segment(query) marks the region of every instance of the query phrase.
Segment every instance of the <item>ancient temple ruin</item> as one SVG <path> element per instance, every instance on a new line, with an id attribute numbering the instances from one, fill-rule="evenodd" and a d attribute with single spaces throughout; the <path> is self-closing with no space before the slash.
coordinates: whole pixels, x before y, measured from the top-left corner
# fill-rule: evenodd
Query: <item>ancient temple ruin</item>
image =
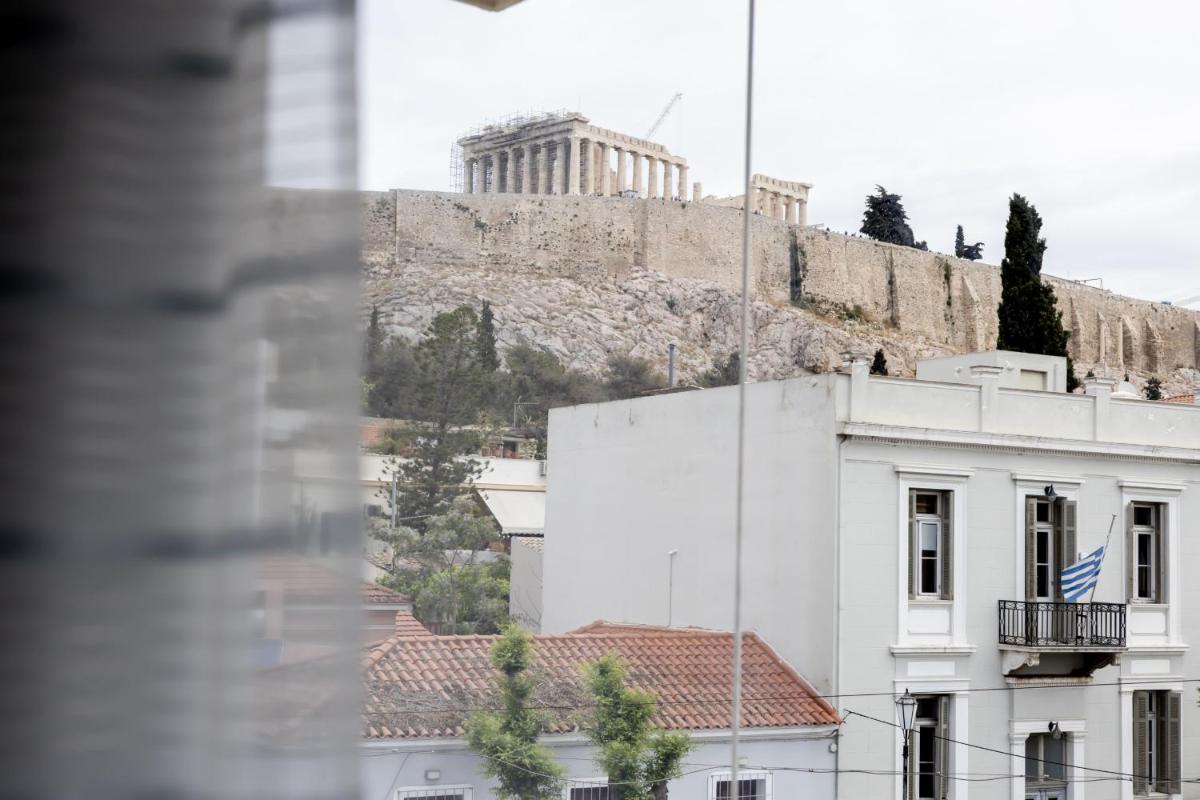
<path id="1" fill-rule="evenodd" d="M 625 196 L 687 200 L 688 196 L 688 166 L 685 158 L 671 154 L 665 146 L 593 125 L 582 113 L 558 112 L 549 114 L 516 117 L 502 123 L 487 126 L 457 140 L 462 152 L 462 191 L 469 193 L 494 193 Z"/>

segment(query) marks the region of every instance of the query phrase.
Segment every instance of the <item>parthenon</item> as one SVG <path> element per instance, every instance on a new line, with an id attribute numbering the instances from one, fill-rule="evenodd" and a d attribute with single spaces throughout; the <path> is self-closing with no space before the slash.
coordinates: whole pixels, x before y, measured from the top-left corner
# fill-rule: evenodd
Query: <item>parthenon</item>
<path id="1" fill-rule="evenodd" d="M 540 117 L 520 119 L 511 124 L 492 125 L 458 140 L 463 156 L 463 191 L 467 193 L 497 193 L 623 196 L 687 200 L 688 196 L 688 167 L 686 159 L 672 154 L 663 145 L 595 126 L 583 114 L 567 112 Z"/>

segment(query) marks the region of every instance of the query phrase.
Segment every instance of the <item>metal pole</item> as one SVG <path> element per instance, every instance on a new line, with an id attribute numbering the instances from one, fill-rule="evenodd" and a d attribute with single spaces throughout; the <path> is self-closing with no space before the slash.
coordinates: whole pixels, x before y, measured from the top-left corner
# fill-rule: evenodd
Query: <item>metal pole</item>
<path id="1" fill-rule="evenodd" d="M 737 798 L 739 793 L 739 745 L 742 699 L 742 577 L 746 427 L 746 386 L 750 323 L 749 286 L 751 223 L 751 211 L 747 206 L 743 211 L 741 292 L 740 303 L 741 326 L 739 347 L 740 365 L 738 399 L 735 492 L 733 640 L 732 673 L 730 798 Z M 751 181 L 753 114 L 755 0 L 748 0 L 746 99 L 745 114 L 744 179 L 747 200 Z"/>
<path id="2" fill-rule="evenodd" d="M 394 529 L 397 527 L 397 474 L 393 471 L 391 478 L 391 528 Z"/>
<path id="3" fill-rule="evenodd" d="M 673 610 L 673 579 L 674 557 L 678 554 L 678 549 L 673 549 L 668 552 L 669 560 L 668 593 L 668 612 L 667 627 L 670 628 L 672 624 Z"/>
<path id="4" fill-rule="evenodd" d="M 902 800 L 908 800 L 909 796 L 909 737 L 907 733 L 902 731 L 904 738 L 902 749 Z"/>
<path id="5" fill-rule="evenodd" d="M 671 342 L 668 346 L 668 378 L 667 382 L 668 388 L 673 388 L 675 384 L 675 362 L 676 344 Z"/>

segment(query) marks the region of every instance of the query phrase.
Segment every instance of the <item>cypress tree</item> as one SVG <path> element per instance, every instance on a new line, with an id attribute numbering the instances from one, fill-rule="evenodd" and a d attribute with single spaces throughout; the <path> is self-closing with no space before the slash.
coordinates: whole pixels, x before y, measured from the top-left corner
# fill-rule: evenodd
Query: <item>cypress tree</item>
<path id="1" fill-rule="evenodd" d="M 889 374 L 886 357 L 881 348 L 876 350 L 870 369 L 870 374 L 887 376 Z"/>
<path id="2" fill-rule="evenodd" d="M 956 230 L 955 247 L 954 253 L 956 257 L 961 258 L 963 257 L 965 248 L 965 242 L 964 233 L 962 225 L 958 225 Z"/>
<path id="3" fill-rule="evenodd" d="M 1046 240 L 1040 236 L 1042 220 L 1035 207 L 1019 194 L 1014 194 L 1010 200 L 1010 214 L 1007 224 L 1005 240 L 1005 256 L 1001 264 L 1002 296 L 998 309 L 999 325 L 997 349 L 1067 357 L 1067 389 L 1072 392 L 1078 384 L 1067 348 L 1069 333 L 1064 329 L 1053 288 L 1041 281 L 1042 258 L 1046 249 Z"/>
<path id="4" fill-rule="evenodd" d="M 487 372 L 495 372 L 500 366 L 496 345 L 496 336 L 493 312 L 490 303 L 484 300 L 482 306 L 477 328 L 477 340 L 479 365 Z"/>

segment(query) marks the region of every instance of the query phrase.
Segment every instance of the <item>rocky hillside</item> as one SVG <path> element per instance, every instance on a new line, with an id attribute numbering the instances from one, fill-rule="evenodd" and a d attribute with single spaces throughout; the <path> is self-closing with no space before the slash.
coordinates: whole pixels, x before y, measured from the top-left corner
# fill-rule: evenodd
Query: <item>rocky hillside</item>
<path id="1" fill-rule="evenodd" d="M 365 196 L 367 237 L 364 252 L 364 311 L 377 304 L 393 334 L 416 338 L 436 312 L 462 304 L 492 303 L 502 347 L 525 342 L 550 351 L 575 368 L 599 375 L 611 354 L 629 354 L 656 360 L 664 367 L 670 342 L 678 344 L 678 363 L 684 378 L 696 375 L 738 347 L 738 294 L 728 278 L 737 254 L 724 246 L 730 233 L 714 236 L 681 225 L 666 211 L 643 201 L 616 201 L 615 211 L 572 223 L 594 198 L 551 199 L 524 201 L 521 207 L 474 208 L 449 195 L 386 193 Z M 752 307 L 750 375 L 759 380 L 837 369 L 843 351 L 884 349 L 892 374 L 913 375 L 917 359 L 972 349 L 973 341 L 995 342 L 986 320 L 965 325 L 956 319 L 982 318 L 992 289 L 948 258 L 936 267 L 935 296 L 921 297 L 912 266 L 899 273 L 909 285 L 908 296 L 891 274 L 878 282 L 853 274 L 852 283 L 866 280 L 873 285 L 807 293 L 795 304 L 786 298 L 786 269 L 789 228 L 756 219 L 760 258 Z M 1158 361 L 1177 360 L 1156 371 L 1170 394 L 1190 391 L 1198 376 L 1192 363 L 1180 363 L 1189 347 L 1157 334 Z M 1152 371 L 1076 357 L 1081 369 L 1121 377 L 1126 371 L 1139 383 Z M 863 251 L 861 243 L 808 242 L 800 253 L 792 238 L 793 262 L 813 258 L 835 244 L 850 256 Z M 1156 324 L 1170 336 L 1186 336 L 1189 319 L 1172 312 Z M 562 234 L 529 223 L 532 213 L 554 213 Z M 1117 353 L 1132 362 L 1142 357 L 1131 332 Z M 642 206 L 648 214 L 665 214 L 660 221 L 634 218 Z M 1072 305 L 1071 314 L 1082 327 L 1080 306 Z M 889 265 L 908 255 L 885 253 Z M 711 219 L 725 225 L 726 208 Z M 1117 327 L 1135 328 L 1121 315 Z M 395 203 L 410 203 L 399 215 Z M 773 285 L 785 281 L 783 293 Z"/>

